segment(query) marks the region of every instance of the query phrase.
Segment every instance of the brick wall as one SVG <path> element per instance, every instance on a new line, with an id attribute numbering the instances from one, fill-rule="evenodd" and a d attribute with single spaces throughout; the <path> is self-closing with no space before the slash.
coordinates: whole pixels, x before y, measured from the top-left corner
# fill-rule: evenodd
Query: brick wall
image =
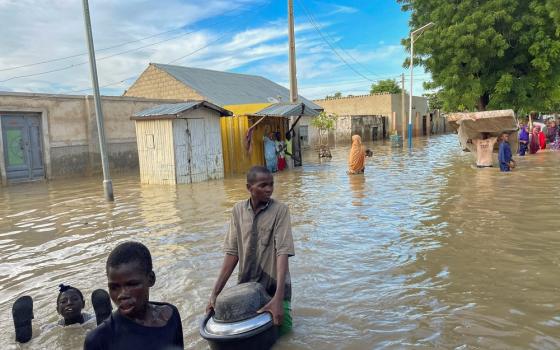
<path id="1" fill-rule="evenodd" d="M 134 83 L 124 94 L 124 96 L 149 98 L 156 99 L 192 100 L 202 100 L 205 98 L 186 86 L 164 71 L 151 64 L 149 66 Z"/>

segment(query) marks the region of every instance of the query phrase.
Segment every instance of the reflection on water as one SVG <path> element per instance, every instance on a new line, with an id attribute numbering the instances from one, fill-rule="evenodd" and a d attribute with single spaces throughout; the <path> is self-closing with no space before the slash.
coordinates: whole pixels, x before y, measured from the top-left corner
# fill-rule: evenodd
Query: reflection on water
<path id="1" fill-rule="evenodd" d="M 391 149 L 388 144 L 371 144 L 375 157 L 368 158 L 365 176 L 346 176 L 346 159 L 349 148 L 334 149 L 332 160 L 320 164 L 314 154 L 308 154 L 305 168 L 277 175 L 275 197 L 287 203 L 291 208 L 297 256 L 290 260 L 294 289 L 294 332 L 280 341 L 277 349 L 360 349 L 405 347 L 543 349 L 560 347 L 560 306 L 558 301 L 560 252 L 559 227 L 557 217 L 560 153 L 545 153 L 521 159 L 516 173 L 502 174 L 496 169 L 473 169 L 471 156 L 461 152 L 455 135 L 417 140 L 413 151 Z M 105 285 L 104 264 L 108 252 L 120 241 L 134 239 L 144 242 L 152 250 L 157 278 L 151 299 L 168 301 L 178 306 L 182 316 L 187 348 L 206 349 L 206 345 L 198 336 L 198 322 L 222 260 L 221 243 L 232 204 L 246 197 L 243 178 L 180 186 L 139 185 L 137 177 L 120 177 L 113 182 L 117 199 L 113 204 L 105 203 L 99 179 L 71 180 L 21 185 L 0 189 L 0 343 L 3 349 L 14 347 L 10 311 L 13 300 L 24 293 L 35 298 L 35 328 L 56 321 L 55 302 L 59 282 L 78 286 L 86 294 Z M 79 349 L 83 340 L 83 331 L 78 327 L 52 329 L 37 336 L 25 349 Z M 85 309 L 92 310 L 88 299 Z"/>

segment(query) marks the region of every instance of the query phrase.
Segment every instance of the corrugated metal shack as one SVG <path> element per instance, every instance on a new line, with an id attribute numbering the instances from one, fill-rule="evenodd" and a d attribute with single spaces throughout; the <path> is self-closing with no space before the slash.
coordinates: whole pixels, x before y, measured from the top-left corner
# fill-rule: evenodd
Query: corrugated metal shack
<path id="1" fill-rule="evenodd" d="M 131 118 L 135 122 L 141 182 L 148 184 L 175 184 L 199 182 L 224 177 L 223 156 L 220 125 L 220 117 L 233 115 L 230 111 L 205 101 L 190 101 L 185 103 L 163 104 L 134 114 Z"/>
<path id="2" fill-rule="evenodd" d="M 233 118 L 225 118 L 221 119 L 222 131 L 222 141 L 224 152 L 224 166 L 226 174 L 245 173 L 252 165 L 265 165 L 263 137 L 271 132 L 280 134 L 281 140 L 285 140 L 285 135 L 290 128 L 291 118 L 295 118 L 292 123 L 302 116 L 314 116 L 319 113 L 302 103 L 278 103 L 276 104 L 262 104 L 229 106 L 225 107 L 234 113 Z M 298 147 L 296 143 L 294 148 L 298 153 L 295 158 L 301 164 L 301 155 Z"/>
<path id="3" fill-rule="evenodd" d="M 283 113 L 269 116 L 262 120 L 260 124 L 251 129 L 260 118 L 257 113 L 270 106 L 289 106 L 285 102 L 290 100 L 289 90 L 263 77 L 251 75 L 216 71 L 204 69 L 151 63 L 148 67 L 126 92 L 125 96 L 133 96 L 184 99 L 206 100 L 233 112 L 234 116 L 230 118 L 222 118 L 221 123 L 222 129 L 222 141 L 224 148 L 224 165 L 226 174 L 244 174 L 252 165 L 264 165 L 263 144 L 262 138 L 266 130 L 274 132 L 280 132 L 283 139 L 289 125 L 293 125 L 299 114 L 289 115 L 291 111 L 278 111 Z M 321 111 L 322 107 L 300 96 L 297 104 L 304 104 L 306 111 L 310 110 Z M 299 140 L 299 128 L 295 127 L 296 136 L 294 140 Z M 299 144 L 294 141 L 294 150 L 298 149 Z M 296 107 L 293 113 L 298 113 Z"/>

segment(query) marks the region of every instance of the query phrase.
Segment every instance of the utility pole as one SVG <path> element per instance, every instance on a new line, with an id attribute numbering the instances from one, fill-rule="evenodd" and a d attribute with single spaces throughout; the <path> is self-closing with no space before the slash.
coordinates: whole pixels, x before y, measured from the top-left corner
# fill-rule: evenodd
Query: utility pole
<path id="1" fill-rule="evenodd" d="M 412 116 L 413 94 L 413 87 L 414 89 L 413 80 L 414 56 L 414 35 L 417 34 L 421 35 L 423 31 L 435 25 L 433 22 L 431 22 L 415 30 L 410 33 L 410 80 L 409 103 L 409 109 L 408 140 L 408 144 L 409 148 L 412 148 L 412 128 L 413 130 L 412 121 Z"/>
<path id="2" fill-rule="evenodd" d="M 108 201 L 114 201 L 114 197 L 112 185 L 112 181 L 110 177 L 108 159 L 106 151 L 104 127 L 103 124 L 103 114 L 99 89 L 94 46 L 92 33 L 88 0 L 83 0 L 83 5 L 85 26 L 89 55 L 90 69 L 94 94 L 94 98 L 99 140 L 100 153 L 104 179 L 103 182 L 105 196 Z"/>
<path id="3" fill-rule="evenodd" d="M 289 48 L 289 63 L 290 85 L 290 103 L 297 103 L 299 95 L 298 94 L 297 84 L 296 61 L 295 36 L 293 0 L 288 0 L 288 26 Z M 295 128 L 302 116 L 303 110 L 299 116 L 291 116 L 291 125 L 290 130 L 294 130 L 294 137 L 292 141 L 293 152 L 292 157 L 294 162 L 294 166 L 302 166 L 302 156 L 300 134 L 298 128 Z"/>
<path id="4" fill-rule="evenodd" d="M 289 61 L 290 83 L 290 103 L 296 103 L 298 99 L 297 79 L 296 70 L 296 59 L 295 40 L 294 19 L 293 4 L 293 0 L 288 0 L 288 19 L 289 29 L 288 33 L 289 37 Z"/>
<path id="5" fill-rule="evenodd" d="M 402 73 L 401 78 L 401 87 L 402 91 L 401 96 L 401 116 L 402 126 L 401 124 L 402 131 L 402 135 L 403 143 L 406 133 L 406 119 L 405 90 L 405 78 L 404 73 Z"/>
<path id="6" fill-rule="evenodd" d="M 410 83 L 409 102 L 409 106 L 408 137 L 408 144 L 409 148 L 412 148 L 412 138 L 413 134 L 412 117 L 413 94 L 413 59 L 414 41 L 414 37 L 412 32 L 410 38 Z"/>

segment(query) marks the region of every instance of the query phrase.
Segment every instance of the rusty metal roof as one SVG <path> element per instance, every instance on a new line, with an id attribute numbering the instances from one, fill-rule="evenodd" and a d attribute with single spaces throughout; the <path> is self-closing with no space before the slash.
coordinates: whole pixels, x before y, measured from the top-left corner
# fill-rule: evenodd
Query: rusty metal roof
<path id="1" fill-rule="evenodd" d="M 221 106 L 260 103 L 271 103 L 288 102 L 290 99 L 290 93 L 288 89 L 265 78 L 260 76 L 242 74 L 179 66 L 151 63 L 156 67 L 166 72 L 187 86 L 193 89 L 207 100 Z M 309 108 L 321 111 L 323 108 L 311 101 L 299 96 L 299 100 L 307 105 Z"/>
<path id="2" fill-rule="evenodd" d="M 188 101 L 188 102 L 169 104 L 163 104 L 155 106 L 151 108 L 140 111 L 134 114 L 131 119 L 136 120 L 147 119 L 150 117 L 170 117 L 168 118 L 178 117 L 178 115 L 186 111 L 199 108 L 207 108 L 219 112 L 223 116 L 231 116 L 233 113 L 227 110 L 206 101 Z"/>
<path id="3" fill-rule="evenodd" d="M 310 108 L 303 103 L 278 103 L 269 106 L 253 114 L 253 115 L 258 116 L 273 116 L 280 117 L 303 116 L 309 116 L 313 117 L 319 114 L 316 110 Z"/>

